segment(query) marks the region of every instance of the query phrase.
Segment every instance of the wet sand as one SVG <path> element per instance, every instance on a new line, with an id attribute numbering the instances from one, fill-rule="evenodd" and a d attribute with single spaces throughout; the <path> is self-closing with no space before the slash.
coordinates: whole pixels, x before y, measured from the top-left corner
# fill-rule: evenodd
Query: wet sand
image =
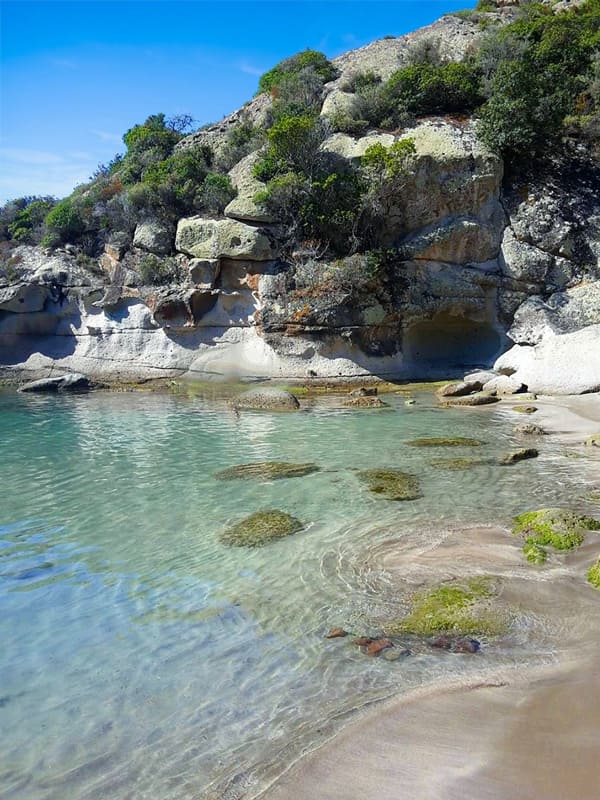
<path id="1" fill-rule="evenodd" d="M 577 571 L 561 575 L 563 580 L 516 580 L 508 591 L 511 600 L 527 600 L 535 613 L 560 608 L 563 618 L 556 623 L 554 663 L 525 670 L 506 669 L 493 675 L 482 672 L 481 680 L 465 684 L 436 684 L 383 704 L 356 719 L 324 745 L 295 762 L 261 797 L 265 800 L 356 800 L 373 797 L 384 800 L 598 800 L 600 793 L 597 771 L 600 757 L 600 597 L 585 582 L 584 566 L 598 547 L 587 543 L 571 560 Z M 539 411 L 528 418 L 568 445 L 580 444 L 587 436 L 600 431 L 600 395 L 534 401 Z M 474 529 L 475 537 L 455 550 L 446 540 L 428 556 L 431 564 L 438 558 L 449 563 L 464 559 L 473 564 L 477 552 L 484 570 L 493 561 L 502 569 L 515 569 L 516 560 L 497 529 Z M 412 569 L 400 553 L 387 553 L 386 568 Z"/>

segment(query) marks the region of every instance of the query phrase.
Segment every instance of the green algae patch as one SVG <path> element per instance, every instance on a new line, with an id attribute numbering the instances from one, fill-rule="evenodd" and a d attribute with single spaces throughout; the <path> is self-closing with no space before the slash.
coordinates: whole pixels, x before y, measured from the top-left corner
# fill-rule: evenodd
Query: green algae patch
<path id="1" fill-rule="evenodd" d="M 432 437 L 428 438 L 418 438 L 407 442 L 408 445 L 414 447 L 476 447 L 485 444 L 481 441 L 476 439 L 461 437 Z"/>
<path id="2" fill-rule="evenodd" d="M 523 550 L 528 561 L 537 564 L 544 563 L 547 558 L 547 547 L 551 547 L 558 551 L 567 551 L 579 547 L 584 541 L 586 531 L 593 531 L 600 530 L 600 522 L 591 517 L 575 513 L 565 509 L 543 509 L 524 513 L 514 517 L 513 534 L 526 536 Z"/>
<path id="3" fill-rule="evenodd" d="M 298 519 L 284 512 L 277 510 L 267 510 L 254 513 L 224 531 L 219 538 L 223 544 L 239 547 L 260 547 L 279 539 L 284 538 L 301 530 L 304 526 Z"/>
<path id="4" fill-rule="evenodd" d="M 408 501 L 422 497 L 419 480 L 415 476 L 396 469 L 372 469 L 359 472 L 358 476 L 366 485 L 369 491 L 382 496 L 387 499 L 397 501 Z"/>
<path id="5" fill-rule="evenodd" d="M 538 410 L 536 406 L 520 405 L 516 405 L 511 408 L 512 411 L 519 413 L 529 414 L 534 413 Z"/>
<path id="6" fill-rule="evenodd" d="M 587 579 L 589 583 L 597 589 L 600 589 L 600 559 L 599 557 L 595 564 L 590 567 L 587 574 Z"/>
<path id="7" fill-rule="evenodd" d="M 492 581 L 484 578 L 476 578 L 460 582 L 446 582 L 418 593 L 413 597 L 410 611 L 404 618 L 390 623 L 386 628 L 386 633 L 391 634 L 407 633 L 422 636 L 444 633 L 464 635 L 481 635 L 496 636 L 507 632 L 509 626 L 506 613 L 494 607 L 493 601 L 497 594 L 497 590 Z"/>
<path id="8" fill-rule="evenodd" d="M 451 470 L 456 470 L 456 471 L 469 469 L 489 462 L 484 459 L 480 459 L 464 457 L 462 458 L 458 457 L 456 458 L 442 458 L 434 459 L 429 462 L 432 467 L 440 469 Z"/>
<path id="9" fill-rule="evenodd" d="M 215 473 L 214 477 L 218 480 L 252 479 L 273 480 L 298 477 L 302 477 L 319 471 L 320 467 L 312 463 L 306 463 L 300 464 L 284 462 L 258 462 L 253 463 L 237 465 Z"/>

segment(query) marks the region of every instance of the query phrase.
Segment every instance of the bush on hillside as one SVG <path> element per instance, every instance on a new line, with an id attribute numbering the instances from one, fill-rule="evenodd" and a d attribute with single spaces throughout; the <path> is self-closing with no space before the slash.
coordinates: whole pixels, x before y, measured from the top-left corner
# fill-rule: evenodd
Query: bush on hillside
<path id="1" fill-rule="evenodd" d="M 307 68 L 312 68 L 323 84 L 332 80 L 338 75 L 335 67 L 322 52 L 307 49 L 284 60 L 267 72 L 263 74 L 259 80 L 259 93 L 276 93 L 277 89 L 285 76 L 301 72 Z"/>

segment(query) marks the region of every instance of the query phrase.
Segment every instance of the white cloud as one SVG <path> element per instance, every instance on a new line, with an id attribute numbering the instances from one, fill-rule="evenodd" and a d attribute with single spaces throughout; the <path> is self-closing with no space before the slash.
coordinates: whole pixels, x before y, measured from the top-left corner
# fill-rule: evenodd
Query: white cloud
<path id="1" fill-rule="evenodd" d="M 101 130 L 90 130 L 90 133 L 94 135 L 103 141 L 118 143 L 122 143 L 122 138 L 120 135 L 105 131 Z"/>
<path id="2" fill-rule="evenodd" d="M 242 62 L 240 65 L 240 70 L 245 73 L 250 75 L 261 76 L 265 70 L 259 68 L 252 65 L 247 62 Z"/>
<path id="3" fill-rule="evenodd" d="M 37 195 L 54 195 L 61 197 L 68 195 L 76 185 L 87 181 L 96 166 L 95 160 L 88 154 L 80 152 L 70 153 L 66 155 L 32 149 L 4 147 L 0 149 L 0 204 L 18 196 Z"/>
<path id="4" fill-rule="evenodd" d="M 73 70 L 78 69 L 78 65 L 75 61 L 68 59 L 56 58 L 52 58 L 48 60 L 51 65 L 59 67 Z"/>

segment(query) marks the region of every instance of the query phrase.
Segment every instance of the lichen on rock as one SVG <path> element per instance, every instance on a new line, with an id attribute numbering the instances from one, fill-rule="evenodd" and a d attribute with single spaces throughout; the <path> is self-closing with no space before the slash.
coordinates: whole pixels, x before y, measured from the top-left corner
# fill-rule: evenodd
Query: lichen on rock
<path id="1" fill-rule="evenodd" d="M 297 532 L 304 527 L 302 522 L 296 518 L 284 512 L 277 510 L 267 510 L 253 513 L 231 527 L 227 528 L 219 537 L 220 541 L 224 544 L 237 547 L 259 547 L 279 539 L 284 538 Z"/>

